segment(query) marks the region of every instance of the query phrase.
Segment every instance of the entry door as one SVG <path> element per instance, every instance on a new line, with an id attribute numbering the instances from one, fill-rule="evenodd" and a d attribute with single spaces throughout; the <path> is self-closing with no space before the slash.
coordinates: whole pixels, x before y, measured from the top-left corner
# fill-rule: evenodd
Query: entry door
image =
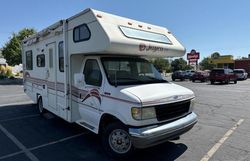
<path id="1" fill-rule="evenodd" d="M 47 62 L 47 80 L 48 98 L 48 102 L 49 110 L 50 108 L 53 112 L 57 112 L 57 108 L 56 103 L 57 105 L 56 88 L 56 81 L 57 83 L 56 76 L 56 44 L 54 43 L 49 43 L 51 44 L 47 44 L 46 50 Z"/>

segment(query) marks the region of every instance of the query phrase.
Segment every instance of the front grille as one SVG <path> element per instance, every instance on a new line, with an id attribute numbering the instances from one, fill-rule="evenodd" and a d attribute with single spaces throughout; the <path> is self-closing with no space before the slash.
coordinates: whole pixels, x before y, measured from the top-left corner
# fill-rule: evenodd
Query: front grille
<path id="1" fill-rule="evenodd" d="M 169 104 L 159 105 L 155 106 L 157 120 L 160 121 L 168 120 L 170 119 L 174 119 L 174 118 L 182 116 L 188 113 L 190 105 L 190 100 L 187 101 L 177 102 Z"/>

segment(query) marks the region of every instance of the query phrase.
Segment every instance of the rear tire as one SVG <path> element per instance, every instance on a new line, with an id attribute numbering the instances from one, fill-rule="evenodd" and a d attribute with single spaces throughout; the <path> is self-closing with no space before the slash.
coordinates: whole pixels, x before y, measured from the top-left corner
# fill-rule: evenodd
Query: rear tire
<path id="1" fill-rule="evenodd" d="M 211 80 L 211 84 L 214 84 L 214 82 L 215 81 Z"/>
<path id="2" fill-rule="evenodd" d="M 110 124 L 103 128 L 102 136 L 102 143 L 104 148 L 108 154 L 109 155 L 118 159 L 122 159 L 127 158 L 133 154 L 134 150 L 130 136 L 128 132 L 128 128 L 126 126 L 119 122 L 115 122 Z"/>
<path id="3" fill-rule="evenodd" d="M 225 82 L 225 84 L 229 84 L 230 80 L 226 79 Z"/>
<path id="4" fill-rule="evenodd" d="M 37 104 L 37 107 L 40 114 L 43 114 L 45 110 L 44 111 L 43 104 L 42 97 L 39 97 Z"/>
<path id="5" fill-rule="evenodd" d="M 237 84 L 237 80 L 234 80 L 234 84 Z"/>

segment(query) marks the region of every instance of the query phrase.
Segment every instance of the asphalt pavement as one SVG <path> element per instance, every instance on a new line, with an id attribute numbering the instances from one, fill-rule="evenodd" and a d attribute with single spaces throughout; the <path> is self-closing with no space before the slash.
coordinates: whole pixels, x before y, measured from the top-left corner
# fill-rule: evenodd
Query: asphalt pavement
<path id="1" fill-rule="evenodd" d="M 138 150 L 131 160 L 142 161 L 169 161 L 173 160 L 182 161 L 204 161 L 208 160 L 215 161 L 250 161 L 250 80 L 240 81 L 236 84 L 223 85 L 221 84 L 210 85 L 209 83 L 193 83 L 189 81 L 180 82 L 176 81 L 175 83 L 193 90 L 196 96 L 196 105 L 194 110 L 198 115 L 198 122 L 192 130 L 181 136 L 179 140 L 169 142 L 150 148 L 142 150 Z M 35 106 L 23 92 L 22 86 L 18 85 L 0 85 L 0 161 L 53 161 L 57 160 L 64 161 L 92 161 L 101 160 L 103 161 L 114 160 L 106 155 L 102 147 L 98 136 L 75 124 L 68 123 L 57 117 L 47 113 L 42 116 L 39 115 Z"/>

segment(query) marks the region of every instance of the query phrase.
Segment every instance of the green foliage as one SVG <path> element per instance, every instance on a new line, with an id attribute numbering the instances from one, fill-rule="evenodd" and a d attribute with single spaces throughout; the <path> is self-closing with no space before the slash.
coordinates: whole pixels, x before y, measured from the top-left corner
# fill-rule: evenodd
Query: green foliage
<path id="1" fill-rule="evenodd" d="M 13 33 L 11 38 L 10 39 L 4 46 L 2 52 L 2 54 L 7 61 L 8 64 L 14 66 L 12 65 L 20 64 L 21 62 L 21 46 L 22 40 L 29 36 L 30 35 L 34 34 L 36 31 L 33 29 L 29 29 L 25 28 L 21 30 L 16 34 L 17 33 Z"/>
<path id="2" fill-rule="evenodd" d="M 208 57 L 205 57 L 199 64 L 202 70 L 212 70 L 215 66 L 215 64 L 212 64 L 212 58 Z"/>
<path id="3" fill-rule="evenodd" d="M 211 58 L 214 59 L 216 59 L 220 57 L 220 53 L 218 52 L 213 52 L 215 53 L 211 54 Z"/>
<path id="4" fill-rule="evenodd" d="M 188 65 L 187 62 L 188 61 L 186 61 L 182 58 L 177 59 L 173 60 L 171 64 L 172 70 L 172 71 L 183 70 L 187 70 L 192 69 L 192 66 Z"/>
<path id="5" fill-rule="evenodd" d="M 151 61 L 154 65 L 156 69 L 162 72 L 165 71 L 166 72 L 170 72 L 171 70 L 169 61 L 166 59 L 159 58 L 155 59 Z"/>

